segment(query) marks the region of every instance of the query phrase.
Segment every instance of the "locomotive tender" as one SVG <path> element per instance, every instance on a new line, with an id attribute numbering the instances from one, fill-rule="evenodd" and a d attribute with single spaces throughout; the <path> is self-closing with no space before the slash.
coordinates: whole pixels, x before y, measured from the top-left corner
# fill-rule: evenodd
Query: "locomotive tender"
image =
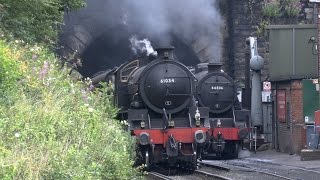
<path id="1" fill-rule="evenodd" d="M 239 145 L 247 134 L 247 125 L 249 118 L 249 111 L 241 109 L 237 97 L 236 87 L 232 79 L 227 74 L 220 71 L 222 65 L 216 64 L 199 64 L 196 75 L 175 58 L 172 47 L 157 49 L 157 55 L 153 54 L 123 64 L 119 67 L 115 68 L 93 78 L 93 82 L 105 81 L 111 80 L 114 85 L 114 105 L 120 108 L 118 115 L 119 119 L 128 121 L 131 134 L 137 138 L 137 154 L 140 159 L 141 164 L 145 164 L 147 169 L 156 164 L 165 164 L 171 166 L 183 166 L 195 171 L 197 164 L 197 159 L 209 157 L 213 155 L 222 157 L 226 156 L 237 157 Z"/>

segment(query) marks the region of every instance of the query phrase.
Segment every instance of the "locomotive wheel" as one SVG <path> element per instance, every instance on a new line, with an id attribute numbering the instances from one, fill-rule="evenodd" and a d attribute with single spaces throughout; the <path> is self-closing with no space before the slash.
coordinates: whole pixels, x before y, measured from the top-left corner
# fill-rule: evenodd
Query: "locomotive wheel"
<path id="1" fill-rule="evenodd" d="M 228 159 L 236 159 L 238 158 L 239 148 L 239 144 L 236 142 L 230 142 L 226 143 L 225 149 L 223 153 L 222 152 L 222 157 Z"/>

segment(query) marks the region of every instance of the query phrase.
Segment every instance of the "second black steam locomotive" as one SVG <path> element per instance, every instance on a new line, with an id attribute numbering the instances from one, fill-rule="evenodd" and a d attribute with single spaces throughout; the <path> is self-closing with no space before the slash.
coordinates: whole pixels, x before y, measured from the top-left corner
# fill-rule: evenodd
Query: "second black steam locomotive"
<path id="1" fill-rule="evenodd" d="M 128 120 L 130 133 L 137 138 L 138 156 L 143 164 L 148 168 L 156 164 L 167 164 L 170 166 L 184 166 L 194 171 L 197 166 L 197 159 L 213 155 L 220 156 L 228 155 L 237 158 L 239 145 L 248 132 L 246 125 L 249 119 L 248 111 L 242 109 L 237 100 L 237 94 L 235 85 L 232 79 L 226 74 L 220 71 L 222 65 L 212 64 L 200 64 L 195 73 L 175 58 L 172 47 L 157 49 L 157 55 L 153 54 L 147 57 L 142 57 L 132 61 L 123 64 L 118 68 L 109 71 L 92 79 L 93 83 L 102 80 L 111 80 L 114 84 L 114 105 L 120 108 L 118 116 L 120 120 Z"/>
<path id="2" fill-rule="evenodd" d="M 245 137 L 246 138 L 249 132 L 249 128 L 250 112 L 242 108 L 237 96 L 237 91 L 236 86 L 232 78 L 222 71 L 221 68 L 222 64 L 218 63 L 198 64 L 198 71 L 195 75 L 198 81 L 196 91 L 196 98 L 199 102 L 200 107 L 209 107 L 209 118 L 205 118 L 205 127 L 208 127 L 207 138 L 201 151 L 204 158 L 212 156 L 238 158 L 239 147 Z"/>

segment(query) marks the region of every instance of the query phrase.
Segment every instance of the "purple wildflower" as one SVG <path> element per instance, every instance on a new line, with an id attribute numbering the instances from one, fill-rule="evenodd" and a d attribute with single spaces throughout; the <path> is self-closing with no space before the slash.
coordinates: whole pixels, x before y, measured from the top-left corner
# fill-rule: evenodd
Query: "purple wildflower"
<path id="1" fill-rule="evenodd" d="M 32 60 L 36 60 L 38 57 L 38 55 L 37 54 L 33 54 L 32 56 Z"/>
<path id="2" fill-rule="evenodd" d="M 39 73 L 39 77 L 40 79 L 44 79 L 47 74 L 48 74 L 49 68 L 49 63 L 46 61 L 44 61 L 44 63 Z"/>
<path id="3" fill-rule="evenodd" d="M 93 91 L 94 89 L 94 87 L 92 83 L 90 83 L 88 89 L 89 91 Z"/>

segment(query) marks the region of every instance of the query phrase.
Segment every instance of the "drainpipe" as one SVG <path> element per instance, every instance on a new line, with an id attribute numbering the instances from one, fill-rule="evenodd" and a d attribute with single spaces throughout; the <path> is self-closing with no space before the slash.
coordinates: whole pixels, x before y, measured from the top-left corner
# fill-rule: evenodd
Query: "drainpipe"
<path id="1" fill-rule="evenodd" d="M 250 109 L 251 100 L 250 81 L 251 76 L 250 75 L 250 53 L 249 48 L 246 48 L 245 57 L 245 90 L 243 96 L 244 97 L 242 103 L 243 107 L 247 109 Z"/>
<path id="2" fill-rule="evenodd" d="M 280 151 L 279 144 L 279 136 L 278 125 L 277 112 L 278 114 L 277 109 L 277 100 L 278 102 L 277 95 L 278 84 L 279 83 L 275 82 L 275 89 L 273 95 L 273 124 L 274 127 L 273 132 L 273 137 L 274 141 L 273 142 L 274 146 L 273 147 L 278 151 Z"/>
<path id="3" fill-rule="evenodd" d="M 317 18 L 318 20 L 317 13 L 317 4 L 315 3 L 313 3 L 313 24 L 315 24 L 318 22 Z"/>

